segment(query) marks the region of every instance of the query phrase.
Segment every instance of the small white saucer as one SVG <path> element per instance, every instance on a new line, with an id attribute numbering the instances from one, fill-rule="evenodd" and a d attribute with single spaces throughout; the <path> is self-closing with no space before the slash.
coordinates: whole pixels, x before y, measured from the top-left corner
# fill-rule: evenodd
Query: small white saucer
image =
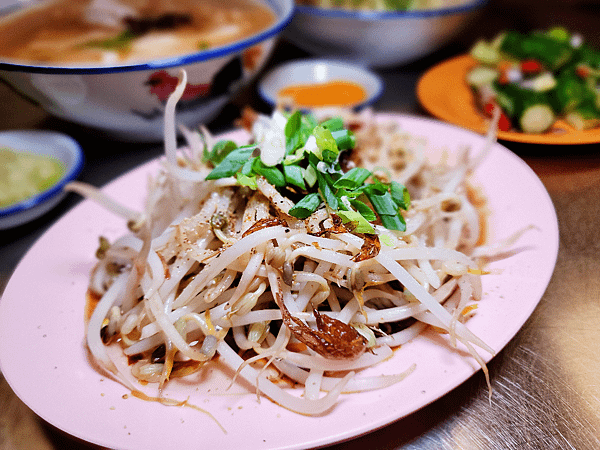
<path id="1" fill-rule="evenodd" d="M 60 180 L 49 188 L 16 204 L 0 209 L 0 230 L 15 227 L 30 221 L 44 214 L 58 204 L 66 194 L 63 189 L 64 185 L 77 178 L 83 168 L 84 158 L 83 151 L 77 142 L 69 136 L 57 132 L 38 130 L 18 130 L 0 132 L 0 147 L 7 147 L 14 150 L 26 151 L 30 153 L 54 157 L 65 165 L 65 172 Z"/>
<path id="2" fill-rule="evenodd" d="M 289 86 L 296 85 L 319 84 L 334 81 L 344 81 L 356 83 L 366 91 L 366 99 L 353 107 L 356 109 L 361 109 L 374 103 L 383 92 L 383 81 L 377 74 L 363 67 L 345 62 L 325 59 L 302 59 L 288 62 L 274 68 L 260 80 L 258 87 L 258 92 L 262 99 L 273 106 L 277 104 L 278 93 L 283 89 Z"/>

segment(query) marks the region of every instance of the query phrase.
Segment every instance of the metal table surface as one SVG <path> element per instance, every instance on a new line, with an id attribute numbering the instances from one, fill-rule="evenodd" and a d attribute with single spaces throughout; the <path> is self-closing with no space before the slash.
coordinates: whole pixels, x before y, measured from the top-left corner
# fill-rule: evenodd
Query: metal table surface
<path id="1" fill-rule="evenodd" d="M 493 396 L 489 403 L 483 374 L 478 373 L 453 391 L 416 413 L 362 437 L 329 448 L 338 449 L 600 449 L 600 359 L 596 356 L 600 342 L 600 145 L 552 147 L 501 142 L 527 162 L 540 178 L 549 192 L 557 212 L 560 230 L 560 246 L 556 268 L 547 290 L 535 312 L 514 339 L 489 364 Z M 379 71 L 386 85 L 384 94 L 374 107 L 380 111 L 427 115 L 418 104 L 415 94 L 416 82 L 426 69 L 447 58 L 465 52 L 478 36 L 490 37 L 503 28 L 513 27 L 523 30 L 559 24 L 581 31 L 598 48 L 600 43 L 600 7 L 592 2 L 547 0 L 534 1 L 492 0 L 478 19 L 452 43 L 429 57 L 406 66 Z M 80 179 L 99 187 L 121 174 L 161 154 L 162 148 L 157 144 L 126 144 L 105 138 L 90 130 L 52 118 L 14 93 L 4 85 L 0 85 L 0 129 L 36 128 L 62 131 L 76 138 L 85 150 L 86 164 Z M 0 450 L 97 448 L 66 435 L 40 419 L 14 395 L 0 375 Z M 21 257 L 44 231 L 80 200 L 69 195 L 59 206 L 38 220 L 0 234 L 0 292 Z M 214 131 L 229 129 L 243 105 L 250 104 L 260 110 L 268 110 L 256 96 L 255 86 L 250 86 L 225 109 L 209 126 Z M 306 55 L 282 40 L 270 64 Z"/>

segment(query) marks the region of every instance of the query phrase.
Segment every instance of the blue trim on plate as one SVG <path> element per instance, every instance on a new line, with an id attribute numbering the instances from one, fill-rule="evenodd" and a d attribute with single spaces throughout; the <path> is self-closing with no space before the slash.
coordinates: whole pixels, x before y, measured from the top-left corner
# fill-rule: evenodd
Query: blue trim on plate
<path id="1" fill-rule="evenodd" d="M 66 184 L 76 179 L 82 171 L 85 160 L 84 153 L 79 143 L 70 137 L 65 135 L 64 137 L 69 139 L 75 150 L 74 154 L 76 159 L 72 167 L 56 184 L 44 191 L 14 205 L 6 208 L 0 209 L 0 218 L 8 217 L 13 214 L 22 212 L 33 208 L 41 204 L 60 193 Z"/>
<path id="2" fill-rule="evenodd" d="M 201 51 L 176 57 L 136 64 L 113 66 L 99 66 L 87 67 L 83 66 L 73 67 L 44 66 L 23 64 L 0 61 L 0 71 L 53 74 L 66 74 L 70 75 L 81 74 L 104 74 L 161 69 L 196 63 L 238 52 L 277 35 L 291 22 L 296 10 L 295 2 L 292 0 L 289 10 L 285 15 L 285 5 L 274 4 L 273 0 L 265 0 L 277 15 L 284 14 L 273 26 L 262 32 L 232 44 L 210 50 Z"/>
<path id="3" fill-rule="evenodd" d="M 449 8 L 425 10 L 397 11 L 366 11 L 364 10 L 356 11 L 337 9 L 325 9 L 316 7 L 299 5 L 296 8 L 298 14 L 312 15 L 330 18 L 344 18 L 364 21 L 387 20 L 395 20 L 405 18 L 426 18 L 450 15 L 468 12 L 481 8 L 487 4 L 489 0 L 478 0 L 469 4 Z"/>
<path id="4" fill-rule="evenodd" d="M 351 108 L 354 110 L 360 110 L 373 104 L 382 96 L 384 89 L 384 83 L 382 77 L 365 67 L 352 64 L 342 60 L 328 59 L 297 59 L 286 62 L 281 65 L 274 68 L 266 75 L 262 79 L 257 88 L 258 93 L 260 98 L 271 106 L 275 106 L 276 102 L 273 98 L 266 94 L 263 83 L 264 79 L 271 73 L 290 65 L 311 63 L 316 64 L 342 64 L 347 65 L 364 72 L 374 78 L 378 83 L 377 90 L 373 95 L 363 102 Z"/>

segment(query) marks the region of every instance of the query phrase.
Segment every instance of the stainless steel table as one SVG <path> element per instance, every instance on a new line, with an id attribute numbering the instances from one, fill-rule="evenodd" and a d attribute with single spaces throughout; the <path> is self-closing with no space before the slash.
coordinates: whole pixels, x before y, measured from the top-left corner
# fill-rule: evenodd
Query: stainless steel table
<path id="1" fill-rule="evenodd" d="M 490 404 L 483 375 L 478 373 L 455 390 L 416 413 L 365 436 L 329 448 L 338 449 L 599 449 L 600 442 L 600 325 L 600 145 L 550 147 L 501 142 L 525 160 L 541 179 L 551 195 L 558 215 L 560 230 L 560 248 L 555 273 L 539 306 L 521 331 L 489 365 L 494 394 Z M 464 52 L 478 36 L 492 37 L 500 29 L 511 27 L 523 30 L 561 24 L 581 31 L 596 47 L 600 47 L 600 7 L 594 2 L 543 0 L 538 1 L 492 0 L 480 17 L 451 44 L 432 55 L 407 66 L 379 71 L 386 83 L 385 93 L 375 106 L 376 110 L 426 115 L 416 100 L 415 85 L 422 73 L 437 62 Z M 161 145 L 136 145 L 114 142 L 86 129 L 48 117 L 43 111 L 25 101 L 5 86 L 0 85 L 0 129 L 31 128 L 58 130 L 71 135 L 83 145 L 88 160 L 80 179 L 98 186 L 161 153 Z M 97 448 L 65 435 L 41 420 L 13 394 L 4 379 L 0 377 L 0 450 Z M 18 261 L 38 237 L 79 200 L 70 196 L 51 212 L 34 222 L 0 234 L 0 291 Z M 241 107 L 248 103 L 260 110 L 269 110 L 255 95 L 255 86 L 250 86 L 209 126 L 214 132 L 230 128 Z M 285 42 L 281 42 L 270 64 L 306 55 Z"/>

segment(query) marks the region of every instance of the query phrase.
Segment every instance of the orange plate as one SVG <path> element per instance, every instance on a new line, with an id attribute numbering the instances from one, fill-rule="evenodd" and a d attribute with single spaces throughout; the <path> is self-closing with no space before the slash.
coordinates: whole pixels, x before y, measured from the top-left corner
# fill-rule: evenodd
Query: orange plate
<path id="1" fill-rule="evenodd" d="M 433 67 L 422 76 L 417 85 L 417 95 L 420 102 L 427 111 L 438 118 L 446 121 L 484 134 L 488 127 L 489 121 L 476 107 L 474 95 L 465 81 L 467 71 L 477 64 L 475 60 L 468 55 L 462 55 L 448 60 Z M 580 131 L 575 129 L 562 120 L 558 120 L 547 133 L 539 134 L 532 134 L 517 132 L 498 132 L 498 139 L 525 143 L 563 145 L 600 143 L 600 128 Z"/>

